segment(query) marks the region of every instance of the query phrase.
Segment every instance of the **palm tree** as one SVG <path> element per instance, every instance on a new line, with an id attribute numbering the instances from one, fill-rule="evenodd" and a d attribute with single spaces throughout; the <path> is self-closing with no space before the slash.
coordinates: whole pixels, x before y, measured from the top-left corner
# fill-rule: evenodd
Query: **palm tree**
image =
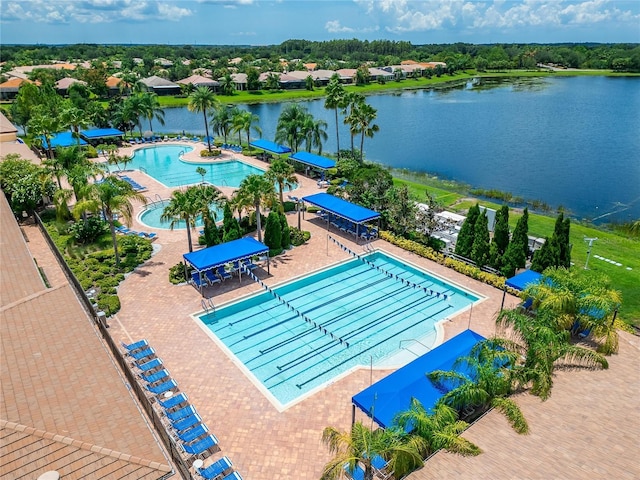
<path id="1" fill-rule="evenodd" d="M 224 77 L 220 80 L 222 93 L 226 96 L 232 96 L 235 89 L 235 83 L 230 73 L 227 72 Z"/>
<path id="2" fill-rule="evenodd" d="M 466 422 L 459 420 L 456 410 L 440 402 L 434 406 L 432 414 L 427 411 L 418 399 L 412 398 L 410 408 L 404 412 L 400 412 L 394 419 L 394 423 L 405 431 L 410 429 L 412 435 L 416 435 L 424 440 L 425 449 L 420 452 L 423 458 L 427 458 L 437 451 L 442 449 L 465 456 L 475 456 L 481 453 L 481 448 L 459 435 L 469 426 Z"/>
<path id="3" fill-rule="evenodd" d="M 233 120 L 233 130 L 239 133 L 239 142 L 241 145 L 240 136 L 240 132 L 245 132 L 247 136 L 247 148 L 250 143 L 250 133 L 252 128 L 256 134 L 260 136 L 262 132 L 258 125 L 253 125 L 253 123 L 259 121 L 259 117 L 251 112 L 244 110 L 238 110 L 237 113 L 234 113 Z"/>
<path id="4" fill-rule="evenodd" d="M 334 456 L 324 467 L 321 480 L 331 480 L 341 478 L 347 465 L 352 472 L 359 463 L 364 467 L 364 480 L 374 480 L 374 469 L 372 463 L 376 457 L 380 457 L 389 462 L 388 470 L 393 471 L 394 478 L 400 478 L 406 474 L 422 466 L 423 462 L 420 453 L 424 448 L 423 442 L 418 436 L 406 436 L 398 429 L 392 428 L 371 430 L 360 422 L 355 422 L 352 427 L 350 432 L 341 431 L 333 427 L 328 427 L 324 429 L 322 437 L 323 442 Z"/>
<path id="5" fill-rule="evenodd" d="M 51 141 L 55 134 L 62 131 L 65 127 L 63 121 L 59 116 L 48 113 L 44 105 L 37 105 L 32 109 L 31 117 L 28 123 L 28 130 L 33 137 L 37 140 L 35 141 L 46 148 L 48 159 L 53 160 L 54 158 L 53 147 Z"/>
<path id="6" fill-rule="evenodd" d="M 352 109 L 351 113 L 348 117 L 351 133 L 361 133 L 360 156 L 360 163 L 363 163 L 363 157 L 364 153 L 363 146 L 365 136 L 372 138 L 375 133 L 379 131 L 379 126 L 371 123 L 377 117 L 377 111 L 371 106 L 363 102 L 355 105 Z"/>
<path id="7" fill-rule="evenodd" d="M 539 282 L 531 285 L 525 291 L 525 295 L 533 299 L 533 306 L 540 315 L 547 315 L 555 321 L 555 330 L 589 331 L 591 337 L 595 339 L 598 343 L 597 351 L 606 355 L 618 352 L 618 334 L 614 324 L 616 312 L 623 301 L 620 292 L 612 288 L 610 279 L 604 275 L 593 271 L 578 269 L 568 269 L 561 267 L 547 269 Z"/>
<path id="8" fill-rule="evenodd" d="M 454 363 L 452 371 L 436 370 L 426 375 L 436 387 L 446 392 L 439 401 L 459 411 L 471 406 L 483 411 L 489 408 L 495 408 L 503 414 L 516 432 L 522 434 L 528 433 L 528 425 L 517 403 L 508 397 L 512 392 L 513 371 L 511 367 L 515 365 L 515 354 L 501 348 L 492 340 L 485 340 L 475 345 L 469 356 L 457 359 Z M 466 371 L 466 375 L 459 372 Z"/>
<path id="9" fill-rule="evenodd" d="M 133 208 L 132 201 L 139 201 L 145 204 L 147 203 L 144 195 L 135 191 L 129 183 L 115 176 L 108 176 L 103 182 L 89 185 L 90 193 L 82 196 L 85 199 L 77 203 L 74 210 L 91 211 L 101 210 L 103 215 L 109 226 L 110 230 L 114 249 L 116 267 L 120 262 L 117 240 L 114 221 L 116 213 L 123 219 L 126 225 L 130 225 L 133 215 Z"/>
<path id="10" fill-rule="evenodd" d="M 338 108 L 342 108 L 345 100 L 346 93 L 340 81 L 339 76 L 337 73 L 332 76 L 330 81 L 326 88 L 326 95 L 324 107 L 328 109 L 334 109 L 335 117 L 336 136 L 338 159 L 340 150 L 339 134 L 338 113 Z"/>
<path id="11" fill-rule="evenodd" d="M 497 316 L 497 329 L 504 334 L 508 333 L 507 338 L 495 340 L 501 347 L 517 354 L 519 358 L 524 359 L 514 370 L 514 377 L 523 387 L 531 384 L 531 393 L 546 401 L 550 397 L 553 384 L 554 369 L 558 368 L 569 369 L 569 368 L 604 369 L 608 368 L 608 362 L 604 356 L 590 349 L 571 344 L 569 331 L 555 328 L 554 320 L 537 315 L 536 319 L 515 310 L 504 310 Z"/>
<path id="12" fill-rule="evenodd" d="M 65 125 L 69 125 L 72 128 L 73 136 L 76 140 L 78 146 L 79 145 L 81 140 L 79 132 L 80 128 L 85 128 L 90 125 L 90 121 L 86 111 L 75 107 L 69 102 L 68 107 L 62 112 L 62 120 Z"/>
<path id="13" fill-rule="evenodd" d="M 258 241 L 262 242 L 261 221 L 261 216 L 260 207 L 265 200 L 270 201 L 275 194 L 273 182 L 272 183 L 262 175 L 252 174 L 243 179 L 236 194 L 241 198 L 245 198 L 248 203 L 254 207 L 256 213 L 256 217 L 258 237 Z"/>
<path id="14" fill-rule="evenodd" d="M 219 102 L 212 91 L 207 86 L 199 86 L 189 97 L 188 111 L 203 112 L 208 151 L 211 152 L 211 140 L 209 134 L 209 127 L 207 119 L 207 111 L 218 106 Z"/>
<path id="15" fill-rule="evenodd" d="M 354 137 L 357 132 L 353 129 L 352 113 L 358 104 L 364 103 L 365 99 L 364 95 L 354 92 L 349 92 L 345 94 L 345 95 L 341 104 L 342 112 L 345 117 L 343 123 L 350 126 L 351 151 L 354 152 Z"/>
<path id="16" fill-rule="evenodd" d="M 149 122 L 149 130 L 153 132 L 152 121 L 154 118 L 162 125 L 164 125 L 164 111 L 161 107 L 157 97 L 157 94 L 149 92 L 145 92 L 140 95 L 141 116 L 145 117 Z"/>
<path id="17" fill-rule="evenodd" d="M 235 114 L 234 110 L 238 110 L 237 107 L 231 109 L 224 105 L 219 105 L 215 110 L 214 115 L 211 121 L 211 125 L 215 132 L 222 137 L 225 144 L 227 143 L 227 136 L 231 133 L 233 125 L 233 118 Z"/>
<path id="18" fill-rule="evenodd" d="M 327 124 L 323 119 L 315 120 L 312 114 L 308 114 L 304 122 L 302 130 L 305 138 L 307 152 L 314 146 L 318 148 L 318 154 L 322 155 L 322 142 L 327 140 L 328 137 L 326 132 Z"/>
<path id="19" fill-rule="evenodd" d="M 295 169 L 289 162 L 283 159 L 277 158 L 271 163 L 265 175 L 266 178 L 273 183 L 277 183 L 279 191 L 280 204 L 284 204 L 283 193 L 284 188 L 291 188 L 298 182 L 298 178 L 295 175 Z"/>
<path id="20" fill-rule="evenodd" d="M 303 130 L 307 116 L 307 112 L 306 108 L 294 102 L 283 109 L 278 120 L 275 137 L 275 141 L 288 145 L 294 152 L 298 151 L 299 144 L 303 141 L 305 136 Z"/>

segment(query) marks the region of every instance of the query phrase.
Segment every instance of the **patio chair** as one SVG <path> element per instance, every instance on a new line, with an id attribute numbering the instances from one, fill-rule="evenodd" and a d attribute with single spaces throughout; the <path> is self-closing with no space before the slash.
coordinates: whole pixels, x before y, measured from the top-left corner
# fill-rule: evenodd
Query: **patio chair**
<path id="1" fill-rule="evenodd" d="M 167 418 L 173 423 L 177 422 L 179 420 L 189 416 L 197 413 L 195 408 L 191 405 L 187 405 L 187 406 L 173 412 L 166 413 Z"/>
<path id="2" fill-rule="evenodd" d="M 182 407 L 183 405 L 188 403 L 188 396 L 184 393 L 180 393 L 180 394 L 173 396 L 168 399 L 164 401 L 160 401 L 158 402 L 165 412 L 170 412 L 178 407 Z"/>
<path id="3" fill-rule="evenodd" d="M 232 275 L 225 270 L 224 266 L 219 266 L 216 273 L 222 280 L 224 280 L 232 278 Z"/>
<path id="4" fill-rule="evenodd" d="M 209 285 L 213 286 L 214 284 L 222 282 L 220 278 L 216 276 L 215 272 L 212 270 L 208 270 L 206 271 L 205 272 L 205 276 L 209 284 Z"/>
<path id="5" fill-rule="evenodd" d="M 141 379 L 149 385 L 152 385 L 159 382 L 164 379 L 170 377 L 168 370 L 163 369 L 148 375 L 140 374 Z"/>
<path id="6" fill-rule="evenodd" d="M 198 414 L 194 414 L 187 417 L 181 419 L 175 422 L 172 422 L 171 427 L 173 431 L 177 433 L 186 431 L 199 424 L 203 422 L 201 418 Z"/>
<path id="7" fill-rule="evenodd" d="M 177 383 L 172 379 L 165 382 L 155 385 L 147 385 L 146 387 L 149 392 L 156 395 L 160 395 L 171 390 L 177 389 Z"/>
<path id="8" fill-rule="evenodd" d="M 151 240 L 154 240 L 157 236 L 158 234 L 155 232 L 148 232 L 147 234 L 146 232 L 146 237 Z"/>
<path id="9" fill-rule="evenodd" d="M 206 287 L 205 283 L 206 281 L 200 276 L 199 272 L 195 271 L 191 273 L 191 281 L 197 288 L 201 290 L 205 285 Z"/>
<path id="10" fill-rule="evenodd" d="M 204 423 L 200 423 L 200 424 L 196 426 L 177 435 L 178 439 L 185 444 L 191 444 L 197 442 L 200 438 L 209 433 L 208 429 Z"/>
<path id="11" fill-rule="evenodd" d="M 232 462 L 226 455 L 220 459 L 209 466 L 205 468 L 198 469 L 198 474 L 206 480 L 212 480 L 218 477 L 228 470 L 232 467 Z"/>
<path id="12" fill-rule="evenodd" d="M 152 373 L 157 369 L 162 368 L 163 364 L 162 360 L 159 358 L 154 358 L 153 360 L 139 364 L 137 363 L 133 366 L 141 372 Z"/>
<path id="13" fill-rule="evenodd" d="M 131 356 L 135 363 L 139 363 L 142 359 L 148 359 L 144 361 L 149 361 L 156 357 L 156 351 L 151 347 L 141 350 L 137 351 L 128 353 Z"/>
<path id="14" fill-rule="evenodd" d="M 243 263 L 248 270 L 251 271 L 257 268 L 257 265 L 253 264 L 250 259 L 246 259 Z"/>
<path id="15" fill-rule="evenodd" d="M 206 457 L 208 453 L 212 453 L 219 443 L 217 438 L 212 433 L 210 435 L 199 441 L 191 445 L 182 443 L 180 444 L 183 450 L 186 454 L 190 456 L 201 457 Z"/>
<path id="16" fill-rule="evenodd" d="M 121 226 L 119 227 L 115 227 L 115 231 L 118 233 L 124 234 L 126 235 L 129 231 L 129 229 L 125 226 Z"/>
<path id="17" fill-rule="evenodd" d="M 364 480 L 365 476 L 365 472 L 362 466 L 358 462 L 352 470 L 348 463 L 344 465 L 344 470 L 348 478 L 355 480 Z"/>
<path id="18" fill-rule="evenodd" d="M 148 342 L 145 338 L 136 342 L 129 344 L 128 345 L 123 342 L 121 342 L 122 346 L 129 352 L 140 350 L 149 346 Z"/>
<path id="19" fill-rule="evenodd" d="M 242 476 L 236 471 L 234 471 L 223 477 L 223 479 L 221 480 L 243 480 Z"/>

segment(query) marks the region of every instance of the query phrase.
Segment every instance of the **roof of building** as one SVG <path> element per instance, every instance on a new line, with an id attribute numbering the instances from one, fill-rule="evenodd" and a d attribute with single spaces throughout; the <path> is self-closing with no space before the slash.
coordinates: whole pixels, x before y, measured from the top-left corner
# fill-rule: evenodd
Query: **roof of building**
<path id="1" fill-rule="evenodd" d="M 72 84 L 78 83 L 83 85 L 87 85 L 88 84 L 84 81 L 69 77 L 66 77 L 59 80 L 55 83 L 55 88 L 59 89 L 64 90 L 68 89 Z"/>
<path id="2" fill-rule="evenodd" d="M 195 86 L 218 86 L 221 84 L 216 80 L 200 75 L 195 74 L 185 78 L 177 81 L 176 83 L 186 85 L 191 84 Z"/>
<path id="3" fill-rule="evenodd" d="M 179 85 L 171 81 L 161 77 L 153 75 L 155 76 L 148 77 L 140 80 L 145 86 L 152 88 L 179 88 Z"/>

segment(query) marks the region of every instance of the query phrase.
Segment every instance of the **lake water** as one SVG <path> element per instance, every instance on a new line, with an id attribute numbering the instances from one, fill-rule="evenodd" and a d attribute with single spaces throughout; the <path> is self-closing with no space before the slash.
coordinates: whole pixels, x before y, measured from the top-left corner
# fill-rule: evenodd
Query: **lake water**
<path id="1" fill-rule="evenodd" d="M 584 77 L 509 80 L 500 82 L 469 83 L 463 87 L 444 90 L 421 90 L 367 97 L 367 101 L 378 111 L 377 123 L 381 130 L 371 139 L 365 138 L 366 159 L 398 168 L 431 173 L 482 188 L 507 191 L 526 199 L 541 200 L 554 207 L 563 206 L 576 216 L 600 221 L 640 219 L 640 78 Z M 165 109 L 165 126 L 155 125 L 157 131 L 204 133 L 202 115 L 190 112 L 185 108 Z M 273 140 L 278 118 L 285 104 L 257 104 L 243 107 L 258 115 L 264 139 Z M 336 152 L 334 113 L 324 108 L 324 99 L 304 103 L 313 116 L 327 121 L 329 138 L 324 147 L 324 152 Z M 350 143 L 346 128 L 341 125 L 340 148 L 348 148 Z"/>

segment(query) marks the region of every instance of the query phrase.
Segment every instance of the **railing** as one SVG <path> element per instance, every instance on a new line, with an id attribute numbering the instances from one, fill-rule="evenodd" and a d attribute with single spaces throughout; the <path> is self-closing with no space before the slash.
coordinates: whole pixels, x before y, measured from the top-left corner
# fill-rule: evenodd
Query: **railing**
<path id="1" fill-rule="evenodd" d="M 402 345 L 406 342 L 412 342 L 417 343 L 421 345 L 427 349 L 427 351 L 431 351 L 431 348 L 426 345 L 420 341 L 416 339 L 404 339 L 399 342 L 399 346 L 398 348 L 399 350 L 403 349 Z M 411 351 L 414 355 L 418 356 L 420 356 L 414 353 L 416 352 Z"/>
<path id="2" fill-rule="evenodd" d="M 148 174 L 147 169 L 141 166 L 140 165 L 139 170 L 142 172 L 146 174 Z"/>

